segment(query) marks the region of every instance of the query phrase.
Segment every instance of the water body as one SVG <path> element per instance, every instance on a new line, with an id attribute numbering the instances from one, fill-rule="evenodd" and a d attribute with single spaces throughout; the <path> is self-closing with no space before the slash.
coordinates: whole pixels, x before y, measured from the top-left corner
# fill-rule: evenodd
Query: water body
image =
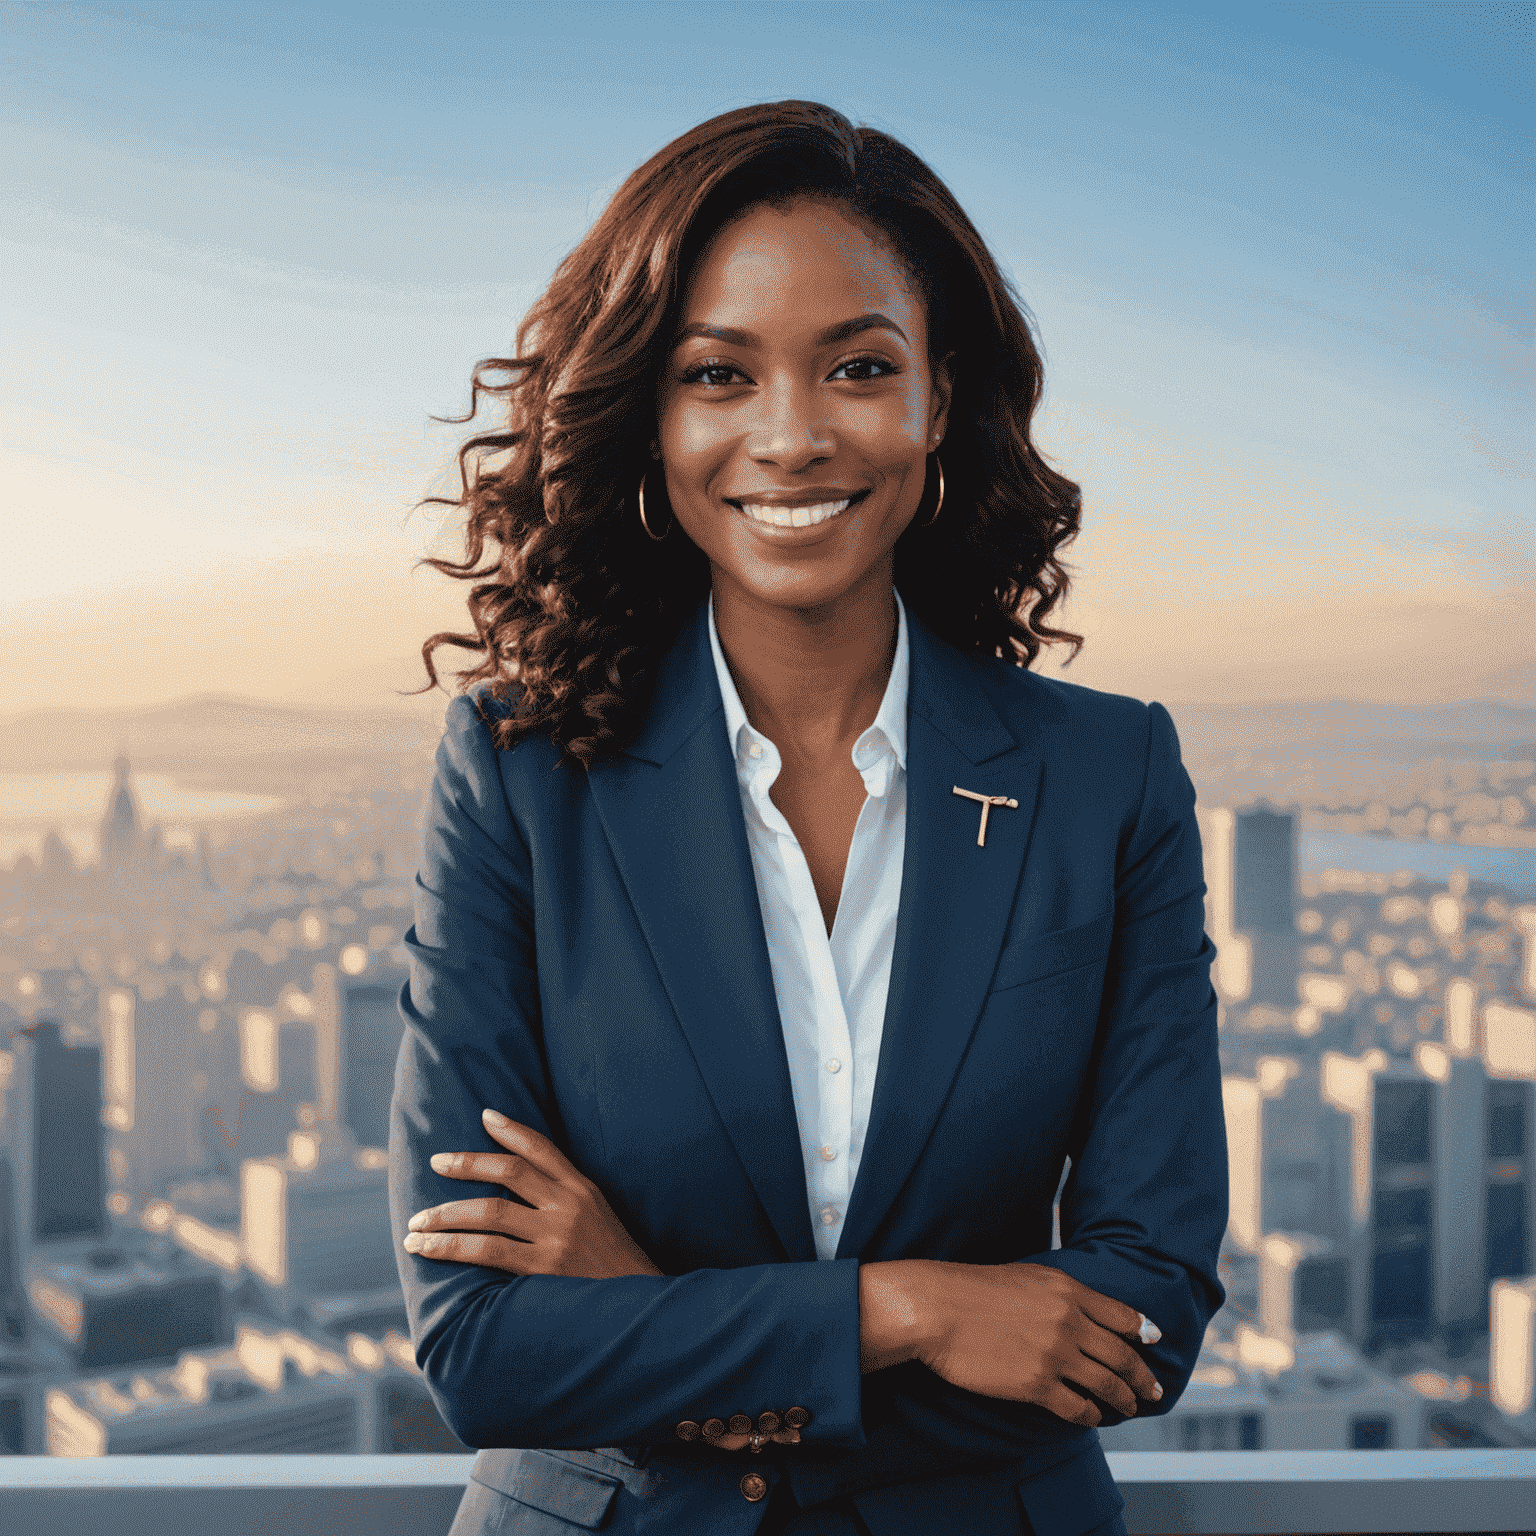
<path id="1" fill-rule="evenodd" d="M 1330 867 L 1389 874 L 1406 867 L 1431 880 L 1445 881 L 1456 868 L 1466 868 L 1472 879 L 1499 884 L 1520 899 L 1536 897 L 1536 850 L 1423 842 L 1340 833 L 1303 831 L 1299 838 L 1300 869 L 1311 874 Z M 39 773 L 0 772 L 0 864 L 9 865 L 23 852 L 37 859 L 46 831 L 57 826 L 79 863 L 93 863 L 99 856 L 98 831 L 115 775 L 110 770 Z M 144 822 L 159 822 L 168 847 L 194 847 L 197 830 L 209 823 L 266 814 L 285 804 L 277 797 L 183 787 L 167 775 L 135 774 L 130 778 Z"/>
<path id="2" fill-rule="evenodd" d="M 99 828 L 116 775 L 109 770 L 44 773 L 0 772 L 0 864 L 10 865 L 23 853 L 37 859 L 46 833 L 55 826 L 80 863 L 94 863 L 99 856 Z M 167 847 L 195 847 L 197 829 L 210 823 L 265 814 L 280 808 L 285 802 L 275 796 L 186 788 L 167 775 L 133 773 L 130 780 L 143 824 L 160 823 Z"/>
<path id="3" fill-rule="evenodd" d="M 1299 860 L 1302 873 L 1317 873 L 1326 868 L 1352 869 L 1367 873 L 1392 873 L 1405 868 L 1433 881 L 1445 881 L 1456 868 L 1466 869 L 1471 879 L 1501 885 L 1518 898 L 1536 897 L 1536 850 L 1451 843 L 1429 843 L 1345 833 L 1303 831 L 1299 838 Z"/>

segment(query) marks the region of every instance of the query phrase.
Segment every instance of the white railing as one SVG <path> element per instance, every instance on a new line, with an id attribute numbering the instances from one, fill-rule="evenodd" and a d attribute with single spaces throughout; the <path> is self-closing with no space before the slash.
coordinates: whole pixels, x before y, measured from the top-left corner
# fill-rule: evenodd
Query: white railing
<path id="1" fill-rule="evenodd" d="M 242 1536 L 281 1531 L 286 1536 L 446 1536 L 474 1457 L 452 1455 L 122 1456 L 96 1458 L 0 1457 L 0 1530 L 61 1536 L 99 1536 L 102 1531 L 155 1530 L 159 1536 Z M 1536 1504 L 1536 1450 L 1487 1450 L 1144 1452 L 1110 1452 L 1107 1459 L 1126 1501 L 1125 1519 L 1132 1536 L 1244 1536 L 1248 1533 L 1369 1533 L 1530 1531 Z"/>

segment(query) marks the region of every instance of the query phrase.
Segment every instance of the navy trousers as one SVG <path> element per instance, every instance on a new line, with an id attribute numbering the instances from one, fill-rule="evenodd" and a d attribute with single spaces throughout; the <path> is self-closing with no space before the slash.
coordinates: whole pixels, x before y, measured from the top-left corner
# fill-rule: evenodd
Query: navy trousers
<path id="1" fill-rule="evenodd" d="M 869 1528 L 858 1513 L 851 1499 L 841 1498 L 808 1510 L 802 1509 L 794 1498 L 789 1479 L 783 1478 L 776 1483 L 763 1521 L 755 1536 L 871 1536 Z M 1082 1536 L 1128 1536 L 1122 1515 L 1118 1514 Z M 1034 1536 L 1033 1528 L 1021 1508 L 1019 1529 L 1027 1536 Z M 1017 1531 L 997 1536 L 1018 1536 Z M 975 1536 L 990 1536 L 979 1531 Z"/>

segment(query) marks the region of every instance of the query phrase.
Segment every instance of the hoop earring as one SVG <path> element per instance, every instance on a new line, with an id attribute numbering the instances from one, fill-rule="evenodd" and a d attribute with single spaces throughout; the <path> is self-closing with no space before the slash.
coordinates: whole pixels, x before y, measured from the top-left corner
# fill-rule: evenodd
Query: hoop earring
<path id="1" fill-rule="evenodd" d="M 646 519 L 644 489 L 646 475 L 642 475 L 637 494 L 639 515 L 642 526 L 647 535 L 655 542 L 663 542 L 671 532 L 672 521 L 669 521 L 666 532 L 659 536 L 654 534 L 650 529 Z"/>
<path id="2" fill-rule="evenodd" d="M 918 526 L 925 528 L 932 526 L 936 519 L 942 506 L 945 492 L 944 479 L 941 462 L 935 452 L 935 461 L 939 477 L 939 496 L 933 512 L 925 522 Z"/>

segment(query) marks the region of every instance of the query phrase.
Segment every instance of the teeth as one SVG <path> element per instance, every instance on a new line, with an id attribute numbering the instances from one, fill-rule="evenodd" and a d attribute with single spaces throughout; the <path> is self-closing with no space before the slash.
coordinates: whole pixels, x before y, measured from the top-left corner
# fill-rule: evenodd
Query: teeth
<path id="1" fill-rule="evenodd" d="M 803 527 L 818 524 L 838 514 L 849 506 L 851 497 L 838 501 L 793 508 L 743 503 L 742 510 L 755 521 L 782 527 Z"/>

